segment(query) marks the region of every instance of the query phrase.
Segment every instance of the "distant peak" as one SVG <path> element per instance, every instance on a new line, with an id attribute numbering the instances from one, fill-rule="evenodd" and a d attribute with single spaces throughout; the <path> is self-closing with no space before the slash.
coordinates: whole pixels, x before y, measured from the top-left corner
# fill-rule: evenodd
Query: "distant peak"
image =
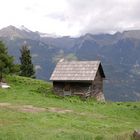
<path id="1" fill-rule="evenodd" d="M 23 25 L 22 25 L 18 28 L 21 30 L 23 30 L 27 32 L 32 32 L 30 30 Z"/>
<path id="2" fill-rule="evenodd" d="M 140 30 L 128 30 L 123 32 L 123 37 L 126 38 L 131 38 L 140 39 Z"/>
<path id="3" fill-rule="evenodd" d="M 134 30 L 129 30 L 123 31 L 123 33 L 128 32 L 140 32 L 140 29 L 136 29 Z"/>
<path id="4" fill-rule="evenodd" d="M 17 29 L 15 26 L 11 25 L 8 26 L 2 29 Z"/>
<path id="5" fill-rule="evenodd" d="M 16 27 L 12 25 L 8 25 L 10 26 L 7 26 L 7 28 L 16 28 Z"/>

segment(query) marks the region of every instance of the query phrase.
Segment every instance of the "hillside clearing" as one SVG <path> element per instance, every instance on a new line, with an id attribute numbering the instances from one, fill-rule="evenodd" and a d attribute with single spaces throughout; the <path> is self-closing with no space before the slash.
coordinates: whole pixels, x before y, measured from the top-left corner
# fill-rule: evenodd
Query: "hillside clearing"
<path id="1" fill-rule="evenodd" d="M 6 103 L 0 103 L 0 108 L 2 109 L 4 108 L 8 109 L 12 109 L 13 111 L 13 109 L 17 111 L 26 112 L 35 113 L 47 111 L 58 113 L 65 113 L 72 112 L 72 110 L 65 109 L 54 107 L 47 107 L 47 109 L 45 108 L 37 107 L 30 105 L 14 105 L 10 103 L 4 102 Z"/>
<path id="2" fill-rule="evenodd" d="M 43 108 L 35 107 L 31 105 L 13 105 L 10 103 L 0 103 L 0 108 L 3 109 L 3 108 L 12 109 L 13 111 L 13 109 L 17 111 L 26 112 L 35 113 L 44 111 L 47 109 Z"/>
<path id="3" fill-rule="evenodd" d="M 82 101 L 76 97 L 68 97 L 64 98 L 58 97 L 52 94 L 51 88 L 51 84 L 41 81 L 27 78 L 15 77 L 8 76 L 7 79 L 8 82 L 11 87 L 10 89 L 0 89 L 0 139 L 3 140 L 47 140 L 83 140 L 121 140 L 130 140 L 132 132 L 136 129 L 140 128 L 140 102 L 129 102 L 121 103 L 123 102 L 111 103 L 112 102 L 102 103 L 96 102 L 92 100 Z"/>

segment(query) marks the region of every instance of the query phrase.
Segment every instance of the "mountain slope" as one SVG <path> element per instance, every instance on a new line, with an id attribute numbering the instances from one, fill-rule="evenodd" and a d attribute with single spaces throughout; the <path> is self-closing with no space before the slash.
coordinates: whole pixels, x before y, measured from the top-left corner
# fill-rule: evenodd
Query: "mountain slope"
<path id="1" fill-rule="evenodd" d="M 100 139 L 109 140 L 130 140 L 134 129 L 139 128 L 140 124 L 140 102 L 112 103 L 99 103 L 92 100 L 82 101 L 78 98 L 74 97 L 67 97 L 63 98 L 55 96 L 53 94 L 51 91 L 52 85 L 48 83 L 38 80 L 16 76 L 8 76 L 6 79 L 9 85 L 11 86 L 10 89 L 0 89 L 0 138 L 3 140 L 16 140 L 14 139 L 29 140 L 67 140 L 75 139 L 77 140 L 86 139 L 91 140 L 95 139 L 96 140 Z"/>
<path id="2" fill-rule="evenodd" d="M 110 34 L 101 34 L 97 35 L 87 34 L 83 36 L 75 38 L 69 37 L 51 37 L 41 36 L 41 33 L 37 32 L 33 32 L 25 28 L 20 29 L 12 26 L 10 26 L 1 30 L 0 31 L 0 38 L 5 41 L 6 44 L 11 55 L 15 56 L 16 60 L 16 63 L 19 62 L 20 50 L 19 52 L 20 47 L 24 44 L 29 44 L 33 58 L 33 61 L 36 66 L 36 70 L 37 78 L 48 80 L 56 64 L 59 59 L 64 58 L 71 60 L 77 60 L 75 59 L 84 60 L 101 60 L 107 78 L 105 81 L 104 88 L 106 99 L 116 101 L 133 101 L 140 100 L 140 90 L 139 86 L 140 76 L 140 54 L 139 56 L 140 48 L 140 30 L 132 31 L 127 31 L 121 32 L 123 33 L 118 32 L 112 35 Z"/>
<path id="3" fill-rule="evenodd" d="M 35 40 L 39 40 L 40 38 L 40 36 L 38 32 L 33 32 L 26 28 L 27 27 L 23 27 L 20 29 L 15 27 L 11 25 L 9 26 L 4 28 L 0 30 L 0 37 L 4 37 L 9 39 L 12 40 L 16 39 L 17 38 L 28 39 Z"/>

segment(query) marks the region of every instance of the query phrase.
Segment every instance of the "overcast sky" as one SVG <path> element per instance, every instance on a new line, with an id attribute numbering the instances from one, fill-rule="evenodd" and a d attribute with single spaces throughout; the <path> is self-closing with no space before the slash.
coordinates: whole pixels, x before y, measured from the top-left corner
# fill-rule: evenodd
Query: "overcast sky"
<path id="1" fill-rule="evenodd" d="M 38 31 L 46 33 L 54 34 L 59 35 L 68 35 L 75 36 L 87 33 L 88 32 L 95 34 L 96 33 L 112 33 L 116 31 L 120 31 L 134 29 L 140 29 L 140 0 L 0 0 L 0 28 L 10 25 L 19 26 L 23 25 L 28 28 L 34 31 Z"/>

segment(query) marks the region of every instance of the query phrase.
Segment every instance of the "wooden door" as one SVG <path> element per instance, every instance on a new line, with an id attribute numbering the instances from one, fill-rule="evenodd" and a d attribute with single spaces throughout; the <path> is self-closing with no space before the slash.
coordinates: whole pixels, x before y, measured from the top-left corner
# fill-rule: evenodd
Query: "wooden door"
<path id="1" fill-rule="evenodd" d="M 64 96 L 71 96 L 71 87 L 69 83 L 66 83 L 64 87 L 63 94 L 64 92 Z"/>

